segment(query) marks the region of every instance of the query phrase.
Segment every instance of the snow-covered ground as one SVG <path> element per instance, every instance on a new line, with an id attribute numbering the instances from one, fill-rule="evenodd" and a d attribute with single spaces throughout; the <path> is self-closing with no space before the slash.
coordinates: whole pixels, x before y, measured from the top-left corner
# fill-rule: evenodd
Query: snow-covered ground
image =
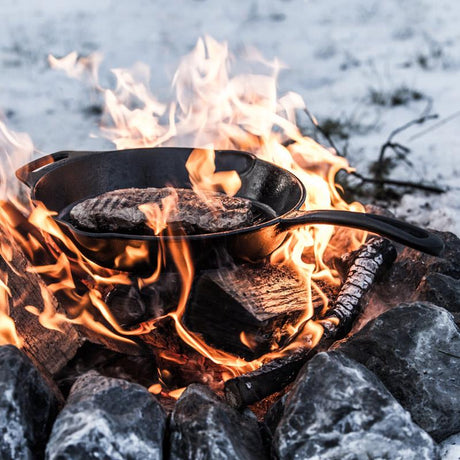
<path id="1" fill-rule="evenodd" d="M 215 1 L 171 0 L 2 0 L 0 10 L 0 105 L 10 129 L 29 132 L 38 151 L 49 152 L 65 149 L 106 149 L 112 147 L 107 140 L 88 136 L 97 132 L 99 117 L 89 111 L 91 92 L 83 85 L 50 68 L 47 61 L 47 54 L 62 56 L 74 50 L 83 55 L 98 51 L 103 54 L 102 77 L 108 80 L 109 68 L 130 67 L 139 60 L 149 64 L 152 70 L 151 89 L 160 100 L 168 100 L 171 94 L 170 82 L 180 58 L 191 50 L 200 36 L 207 34 L 218 40 L 226 40 L 237 57 L 246 46 L 257 47 L 269 60 L 277 56 L 286 66 L 279 78 L 279 92 L 296 91 L 302 95 L 310 109 L 320 121 L 340 121 L 347 140 L 336 136 L 337 144 L 346 149 L 350 163 L 366 175 L 369 162 L 376 159 L 379 148 L 393 129 L 418 116 L 431 99 L 434 113 L 447 122 L 436 127 L 436 121 L 412 128 L 396 139 L 411 148 L 410 158 L 412 168 L 402 163 L 393 172 L 395 178 L 436 183 L 452 187 L 450 192 L 440 196 L 415 193 L 405 197 L 395 213 L 421 224 L 460 234 L 460 223 L 456 216 L 460 209 L 459 185 L 460 116 L 454 117 L 460 109 L 460 3 L 450 0 L 251 0 Z M 432 130 L 411 139 L 432 126 Z"/>

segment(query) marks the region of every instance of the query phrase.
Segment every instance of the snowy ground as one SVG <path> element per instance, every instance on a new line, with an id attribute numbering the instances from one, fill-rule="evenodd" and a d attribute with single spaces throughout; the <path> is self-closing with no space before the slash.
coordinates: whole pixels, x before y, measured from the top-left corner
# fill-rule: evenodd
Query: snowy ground
<path id="1" fill-rule="evenodd" d="M 434 110 L 443 121 L 460 110 L 460 3 L 450 0 L 386 0 L 264 0 L 241 1 L 145 0 L 118 1 L 112 0 L 2 0 L 0 11 L 0 107 L 10 128 L 29 133 L 39 151 L 48 152 L 66 149 L 106 149 L 111 145 L 103 138 L 90 138 L 89 133 L 97 133 L 98 116 L 87 112 L 91 102 L 87 88 L 48 67 L 47 53 L 62 56 L 74 50 L 84 55 L 97 50 L 104 54 L 103 76 L 113 67 L 130 67 L 137 61 L 147 62 L 152 68 L 152 91 L 161 99 L 167 100 L 171 93 L 169 85 L 179 59 L 192 49 L 198 37 L 208 34 L 217 39 L 228 41 L 231 50 L 237 55 L 248 45 L 255 46 L 268 58 L 278 57 L 288 67 L 280 76 L 280 93 L 291 90 L 300 93 L 320 121 L 339 121 L 342 138 L 336 134 L 337 145 L 346 150 L 349 160 L 361 173 L 366 174 L 369 162 L 376 159 L 379 148 L 393 129 L 418 116 L 431 98 Z M 460 168 L 456 162 L 460 148 L 460 115 L 415 139 L 410 138 L 437 123 L 414 127 L 397 138 L 411 149 L 410 159 L 414 166 L 399 165 L 394 172 L 395 177 L 409 180 L 435 182 L 453 188 L 442 196 L 408 195 L 397 208 L 396 213 L 418 223 L 460 234 L 460 225 L 457 214 L 460 209 L 459 186 Z"/>

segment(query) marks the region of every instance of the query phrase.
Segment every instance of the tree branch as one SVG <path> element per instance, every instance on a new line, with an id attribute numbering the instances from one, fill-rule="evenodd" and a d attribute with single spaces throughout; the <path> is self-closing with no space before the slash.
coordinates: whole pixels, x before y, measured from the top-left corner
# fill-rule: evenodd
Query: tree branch
<path id="1" fill-rule="evenodd" d="M 407 181 L 396 180 L 380 178 L 374 178 L 366 177 L 354 171 L 354 172 L 349 173 L 363 182 L 372 183 L 382 185 L 391 185 L 401 187 L 405 187 L 417 189 L 433 193 L 440 194 L 444 193 L 450 189 L 447 187 L 440 187 L 433 185 L 428 184 L 418 183 Z"/>

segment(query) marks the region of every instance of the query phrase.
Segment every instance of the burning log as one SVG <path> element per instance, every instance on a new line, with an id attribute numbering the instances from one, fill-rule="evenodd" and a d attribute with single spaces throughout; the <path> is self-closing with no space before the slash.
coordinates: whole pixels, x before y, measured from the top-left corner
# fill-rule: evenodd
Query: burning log
<path id="1" fill-rule="evenodd" d="M 328 311 L 321 323 L 325 330 L 324 334 L 326 338 L 336 339 L 339 334 L 343 335 L 349 332 L 353 322 L 360 310 L 362 298 L 369 290 L 374 282 L 388 270 L 398 255 L 392 243 L 387 240 L 382 238 L 374 238 L 369 241 L 360 249 L 352 253 L 349 259 L 351 265 L 348 271 L 347 277 L 332 308 Z"/>
<path id="2" fill-rule="evenodd" d="M 381 238 L 373 238 L 361 248 L 350 255 L 347 262 L 351 264 L 348 271 L 348 275 L 333 305 L 324 318 L 319 320 L 324 328 L 324 333 L 316 348 L 301 347 L 290 355 L 275 359 L 256 370 L 229 380 L 225 384 L 225 392 L 228 402 L 235 407 L 243 407 L 254 403 L 280 390 L 286 385 L 293 381 L 301 367 L 316 353 L 327 348 L 331 342 L 345 336 L 361 308 L 361 300 L 366 292 L 370 289 L 375 280 L 384 274 L 396 258 L 396 250 L 388 240 Z"/>
<path id="3" fill-rule="evenodd" d="M 48 318 L 49 324 L 53 326 L 52 317 L 55 312 L 62 313 L 62 309 L 39 275 L 33 272 L 33 268 L 18 245 L 13 242 L 0 228 L 0 243 L 1 247 L 0 260 L 0 269 L 5 287 L 5 299 L 7 306 L 9 302 L 9 314 L 14 322 L 17 338 L 17 345 L 21 344 L 23 350 L 40 370 L 48 376 L 56 374 L 75 354 L 80 344 L 79 335 L 73 326 L 69 323 L 59 323 L 60 331 L 45 327 L 41 324 L 42 318 Z M 38 313 L 42 313 L 41 317 L 31 313 L 31 309 Z"/>
<path id="4" fill-rule="evenodd" d="M 112 313 L 120 325 L 127 327 L 138 325 L 141 322 L 160 317 L 175 309 L 179 301 L 181 287 L 180 282 L 180 277 L 177 273 L 171 272 L 161 273 L 155 282 L 141 289 L 134 285 L 117 285 L 107 294 L 105 300 Z"/>
<path id="5" fill-rule="evenodd" d="M 136 328 L 140 323 L 158 318 L 175 309 L 179 298 L 180 290 L 180 283 L 179 276 L 175 273 L 163 273 L 155 283 L 140 289 L 135 285 L 114 285 L 108 286 L 102 292 L 105 301 L 116 321 L 125 329 Z M 151 352 L 145 348 L 142 337 L 131 335 L 127 336 L 119 335 L 129 341 L 119 340 L 100 333 L 96 330 L 78 324 L 77 330 L 92 343 L 101 345 L 115 352 L 133 356 L 142 356 Z M 110 325 L 96 309 L 92 309 L 91 312 L 97 321 L 111 330 Z M 154 340 L 158 339 L 156 333 Z"/>
<path id="6" fill-rule="evenodd" d="M 271 347 L 283 342 L 289 335 L 288 326 L 293 324 L 308 310 L 307 287 L 295 271 L 286 267 L 277 267 L 270 265 L 252 265 L 248 264 L 229 269 L 210 270 L 203 273 L 198 280 L 183 320 L 188 329 L 201 335 L 206 342 L 216 347 L 250 360 L 270 351 Z M 317 306 L 322 305 L 321 299 L 317 298 L 312 301 Z"/>

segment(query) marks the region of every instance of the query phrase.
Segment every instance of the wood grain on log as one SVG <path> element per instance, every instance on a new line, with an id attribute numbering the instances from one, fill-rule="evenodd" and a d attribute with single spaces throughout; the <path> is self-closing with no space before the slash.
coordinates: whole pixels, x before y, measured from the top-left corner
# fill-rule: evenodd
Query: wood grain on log
<path id="1" fill-rule="evenodd" d="M 266 264 L 254 265 L 247 264 L 230 269 L 206 270 L 199 278 L 185 315 L 184 322 L 188 329 L 201 335 L 207 343 L 238 356 L 251 360 L 270 351 L 271 347 L 283 342 L 289 335 L 286 327 L 295 323 L 309 308 L 307 300 L 308 294 L 306 284 L 294 270 L 286 267 L 278 267 Z M 322 306 L 320 297 L 313 299 L 314 306 Z"/>

